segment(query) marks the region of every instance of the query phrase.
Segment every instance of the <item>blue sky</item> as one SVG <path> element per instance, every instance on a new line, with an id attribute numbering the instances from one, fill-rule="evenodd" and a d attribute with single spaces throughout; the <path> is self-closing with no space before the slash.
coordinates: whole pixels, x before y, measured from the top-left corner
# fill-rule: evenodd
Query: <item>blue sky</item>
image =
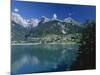
<path id="1" fill-rule="evenodd" d="M 40 19 L 42 17 L 40 16 L 45 16 L 49 18 L 52 18 L 54 13 L 57 15 L 58 19 L 62 19 L 61 20 L 65 18 L 70 17 L 74 18 L 74 19 L 79 21 L 83 23 L 84 22 L 86 22 L 84 21 L 88 19 L 95 20 L 96 18 L 96 7 L 94 6 L 78 5 L 63 4 L 58 4 L 52 3 L 54 4 L 48 3 L 33 2 L 16 1 L 12 1 L 12 5 L 11 10 L 12 12 L 16 12 L 22 16 L 23 18 L 28 19 L 32 18 L 36 18 Z"/>

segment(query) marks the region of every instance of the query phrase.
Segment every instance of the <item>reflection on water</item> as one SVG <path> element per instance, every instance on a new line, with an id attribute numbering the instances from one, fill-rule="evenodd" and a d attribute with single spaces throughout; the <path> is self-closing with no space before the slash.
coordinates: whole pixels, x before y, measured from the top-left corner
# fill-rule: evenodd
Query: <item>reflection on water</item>
<path id="1" fill-rule="evenodd" d="M 30 73 L 34 72 L 32 73 L 39 72 L 47 72 L 54 71 L 69 70 L 70 68 L 70 66 L 76 58 L 78 54 L 77 51 L 78 53 L 78 45 L 60 45 L 57 44 L 53 45 L 13 45 L 12 48 L 11 68 L 11 72 L 14 74 L 19 73 Z"/>

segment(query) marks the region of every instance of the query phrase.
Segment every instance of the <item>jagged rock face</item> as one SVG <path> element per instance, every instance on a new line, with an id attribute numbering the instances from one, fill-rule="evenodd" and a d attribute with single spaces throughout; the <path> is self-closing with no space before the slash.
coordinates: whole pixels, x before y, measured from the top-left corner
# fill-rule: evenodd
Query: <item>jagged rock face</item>
<path id="1" fill-rule="evenodd" d="M 64 22 L 72 23 L 73 19 L 70 17 L 66 18 L 65 17 Z"/>
<path id="2" fill-rule="evenodd" d="M 35 27 L 38 26 L 39 20 L 34 18 L 32 18 L 28 21 L 28 25 L 31 27 Z"/>
<path id="3" fill-rule="evenodd" d="M 67 18 L 66 19 L 65 17 L 64 22 L 71 23 L 78 25 L 80 25 L 80 23 L 72 18 L 70 17 Z"/>
<path id="4" fill-rule="evenodd" d="M 16 13 L 12 12 L 11 16 L 11 20 L 18 24 L 23 26 L 26 27 L 28 26 L 27 21 L 20 15 Z"/>
<path id="5" fill-rule="evenodd" d="M 23 26 L 24 27 L 36 27 L 38 25 L 39 21 L 38 19 L 33 18 L 29 19 L 25 19 L 20 15 L 17 13 L 13 13 L 12 11 L 11 20 L 18 24 Z"/>
<path id="6" fill-rule="evenodd" d="M 40 23 L 45 23 L 49 21 L 49 19 L 47 17 L 43 16 L 42 17 L 40 21 Z"/>

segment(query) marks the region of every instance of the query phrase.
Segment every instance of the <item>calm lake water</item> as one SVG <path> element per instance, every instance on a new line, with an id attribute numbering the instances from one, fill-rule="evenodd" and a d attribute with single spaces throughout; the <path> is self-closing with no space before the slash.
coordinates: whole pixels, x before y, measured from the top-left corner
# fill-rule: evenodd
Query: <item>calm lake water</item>
<path id="1" fill-rule="evenodd" d="M 57 44 L 49 45 L 51 44 L 46 44 L 44 45 L 12 45 L 12 49 L 11 54 L 12 54 L 11 61 L 11 73 L 14 75 L 14 74 L 29 73 L 33 73 L 46 72 L 61 71 L 70 70 L 70 68 L 71 64 L 75 61 L 77 56 L 78 56 L 78 50 L 79 46 L 74 44 L 74 45 L 61 44 Z"/>

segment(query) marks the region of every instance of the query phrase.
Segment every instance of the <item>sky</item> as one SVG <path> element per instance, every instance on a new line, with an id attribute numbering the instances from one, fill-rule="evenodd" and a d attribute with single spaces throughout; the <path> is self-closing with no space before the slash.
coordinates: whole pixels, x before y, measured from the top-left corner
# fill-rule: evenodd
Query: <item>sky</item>
<path id="1" fill-rule="evenodd" d="M 54 13 L 55 14 L 56 14 L 58 19 L 61 19 L 62 20 L 68 17 L 71 17 L 78 21 L 81 21 L 79 22 L 83 23 L 88 19 L 95 20 L 96 18 L 96 7 L 94 6 L 80 5 L 63 4 L 51 3 L 47 3 L 33 2 L 16 1 L 12 1 L 11 11 L 14 12 L 15 12 L 21 15 L 23 18 L 28 19 L 33 18 L 37 18 L 39 19 L 43 16 L 47 16 L 45 17 L 52 18 Z"/>

